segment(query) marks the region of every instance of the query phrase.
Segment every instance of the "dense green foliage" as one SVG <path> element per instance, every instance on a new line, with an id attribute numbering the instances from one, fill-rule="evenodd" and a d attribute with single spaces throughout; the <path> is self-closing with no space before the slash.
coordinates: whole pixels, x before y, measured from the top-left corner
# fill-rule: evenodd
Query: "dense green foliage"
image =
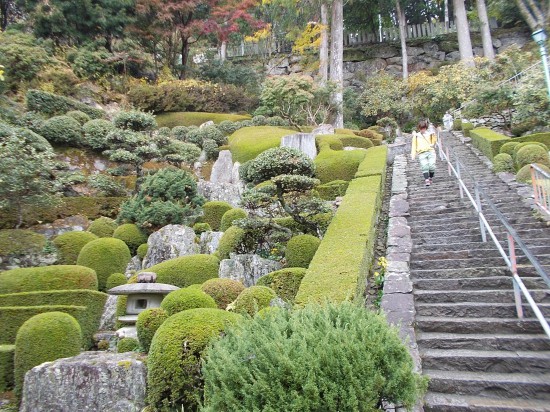
<path id="1" fill-rule="evenodd" d="M 177 258 L 165 261 L 146 269 L 157 274 L 157 282 L 169 284 L 183 288 L 196 284 L 201 284 L 207 280 L 218 277 L 219 259 L 213 255 L 197 254 Z"/>
<path id="2" fill-rule="evenodd" d="M 25 322 L 18 331 L 15 346 L 14 376 L 15 380 L 15 394 L 20 399 L 22 394 L 23 384 L 25 373 L 34 367 L 48 361 L 52 361 L 62 358 L 75 356 L 80 352 L 82 336 L 79 324 L 72 316 L 61 312 L 51 312 L 34 316 Z"/>
<path id="3" fill-rule="evenodd" d="M 221 260 L 230 258 L 230 253 L 235 252 L 243 240 L 245 236 L 245 232 L 242 228 L 235 226 L 230 226 L 224 233 L 218 245 L 217 254 Z"/>
<path id="4" fill-rule="evenodd" d="M 232 207 L 229 203 L 222 201 L 212 201 L 206 202 L 203 206 L 203 215 L 202 220 L 210 226 L 212 231 L 216 231 L 220 230 L 221 222 L 223 217 L 225 213 L 232 209 Z"/>
<path id="5" fill-rule="evenodd" d="M 414 365 L 405 345 L 401 342 L 396 329 L 389 327 L 384 317 L 361 307 L 349 303 L 338 305 L 328 304 L 323 307 L 311 306 L 295 311 L 277 310 L 227 329 L 224 337 L 213 342 L 206 353 L 206 361 L 203 368 L 205 405 L 201 410 L 205 412 L 229 411 L 374 411 L 380 407 L 383 400 L 410 408 L 421 398 L 427 387 L 426 380 L 414 372 Z"/>
<path id="6" fill-rule="evenodd" d="M 530 165 L 526 165 L 519 169 L 516 175 L 516 180 L 519 182 L 526 183 L 530 183 L 532 182 L 531 171 Z M 538 167 L 542 169 L 548 173 L 550 173 L 550 167 L 547 166 L 542 164 L 537 164 Z"/>
<path id="7" fill-rule="evenodd" d="M 42 252 L 43 249 L 46 244 L 46 237 L 43 235 L 30 230 L 18 229 L 5 229 L 0 231 L 0 256 L 8 256 L 29 255 Z"/>
<path id="8" fill-rule="evenodd" d="M 233 223 L 235 220 L 247 218 L 248 214 L 244 209 L 240 208 L 233 208 L 226 211 L 223 215 L 221 221 L 219 230 L 224 231 L 233 225 Z"/>
<path id="9" fill-rule="evenodd" d="M 239 314 L 253 316 L 262 309 L 270 306 L 271 300 L 277 297 L 276 293 L 271 288 L 264 286 L 252 286 L 243 290 L 236 299 L 230 306 L 231 310 L 232 310 Z"/>
<path id="10" fill-rule="evenodd" d="M 165 310 L 161 308 L 154 308 L 150 309 L 147 309 L 139 313 L 136 323 L 137 334 L 139 342 L 145 353 L 149 353 L 150 348 L 153 337 L 157 330 L 168 317 L 168 316 Z"/>
<path id="11" fill-rule="evenodd" d="M 506 136 L 486 128 L 476 128 L 469 130 L 469 135 L 472 139 L 472 144 L 486 156 L 492 160 L 495 155 L 499 153 L 500 147 L 505 143 L 511 139 Z"/>
<path id="12" fill-rule="evenodd" d="M 278 297 L 288 302 L 293 303 L 301 282 L 306 273 L 306 269 L 302 267 L 291 267 L 272 272 L 258 279 L 256 286 L 266 286 L 274 290 Z"/>
<path id="13" fill-rule="evenodd" d="M 105 114 L 102 110 L 93 108 L 85 104 L 79 102 L 73 99 L 39 90 L 30 89 L 26 95 L 27 110 L 50 116 L 62 115 L 72 110 L 78 110 L 84 112 L 93 119 L 103 118 Z"/>
<path id="14" fill-rule="evenodd" d="M 123 241 L 128 247 L 133 256 L 136 252 L 138 247 L 142 244 L 147 243 L 147 236 L 136 224 L 124 224 L 116 228 L 113 234 L 113 238 L 119 239 Z"/>
<path id="15" fill-rule="evenodd" d="M 82 127 L 79 122 L 72 117 L 65 115 L 57 116 L 51 118 L 46 121 L 41 129 L 40 134 L 50 142 L 60 145 L 77 146 L 82 145 Z"/>
<path id="16" fill-rule="evenodd" d="M 106 282 L 105 290 L 108 291 L 113 288 L 127 283 L 127 279 L 124 273 L 114 273 L 110 275 L 109 275 Z"/>
<path id="17" fill-rule="evenodd" d="M 528 144 L 528 145 L 521 147 L 517 152 L 515 160 L 518 167 L 518 169 L 528 164 L 533 163 L 542 164 L 550 167 L 550 158 L 548 153 L 548 149 L 535 144 Z"/>
<path id="18" fill-rule="evenodd" d="M 120 339 L 117 343 L 117 353 L 131 352 L 137 350 L 139 347 L 139 341 L 134 338 L 127 337 Z"/>
<path id="19" fill-rule="evenodd" d="M 322 184 L 337 180 L 343 180 L 348 181 L 352 179 L 356 172 L 359 165 L 365 156 L 365 150 L 357 150 L 345 151 L 341 150 L 342 144 L 338 139 L 331 135 L 321 135 L 316 138 L 319 149 L 319 155 L 313 160 L 316 168 L 316 177 L 320 180 Z M 340 146 L 340 150 L 333 150 L 334 145 Z"/>
<path id="20" fill-rule="evenodd" d="M 147 391 L 149 404 L 158 410 L 181 409 L 182 405 L 187 410 L 195 410 L 202 393 L 202 379 L 200 373 L 200 362 L 202 353 L 211 339 L 216 337 L 230 325 L 238 322 L 241 317 L 236 314 L 218 309 L 204 308 L 186 310 L 176 314 L 164 321 L 155 334 L 152 341 L 148 359 Z"/>
<path id="21" fill-rule="evenodd" d="M 221 113 L 199 112 L 168 112 L 157 115 L 157 122 L 159 126 L 171 127 L 171 128 L 191 126 L 199 126 L 207 121 L 212 121 L 217 124 L 226 121 L 236 124 L 241 121 L 247 120 L 251 117 L 247 115 L 240 115 Z"/>
<path id="22" fill-rule="evenodd" d="M 15 345 L 8 345 L 0 344 L 0 393 L 5 392 L 13 388 L 14 382 L 14 361 Z"/>
<path id="23" fill-rule="evenodd" d="M 297 133 L 293 130 L 270 126 L 258 126 L 256 127 L 250 127 L 242 128 L 233 133 L 229 138 L 229 144 L 233 159 L 233 161 L 237 161 L 242 164 L 254 158 L 266 150 L 280 146 L 281 138 L 284 136 Z"/>
<path id="24" fill-rule="evenodd" d="M 493 157 L 493 164 L 492 169 L 494 173 L 504 172 L 515 173 L 514 163 L 511 155 L 507 153 L 500 153 Z"/>
<path id="25" fill-rule="evenodd" d="M 214 278 L 206 281 L 201 285 L 201 290 L 213 298 L 216 303 L 218 308 L 225 310 L 230 303 L 234 301 L 245 288 L 243 284 L 236 280 L 224 278 Z"/>
<path id="26" fill-rule="evenodd" d="M 63 265 L 75 265 L 81 249 L 88 243 L 99 238 L 91 232 L 75 231 L 73 232 L 67 232 L 57 236 L 53 241 L 53 243 L 57 249 L 59 254 L 57 263 Z"/>
<path id="27" fill-rule="evenodd" d="M 168 316 L 171 316 L 179 312 L 186 310 L 198 308 L 215 308 L 217 307 L 216 303 L 212 297 L 204 292 L 200 289 L 192 288 L 183 288 L 169 293 L 163 300 L 160 307 L 165 310 Z"/>
<path id="28" fill-rule="evenodd" d="M 337 197 L 345 196 L 344 195 L 349 184 L 349 181 L 339 180 L 335 180 L 330 182 L 316 186 L 315 189 L 319 195 L 319 197 L 325 200 L 333 200 Z"/>
<path id="29" fill-rule="evenodd" d="M 307 268 L 319 246 L 321 242 L 319 238 L 308 234 L 292 237 L 288 242 L 285 251 L 286 266 L 291 267 L 296 267 Z"/>
<path id="30" fill-rule="evenodd" d="M 143 259 L 146 255 L 148 251 L 148 244 L 146 243 L 142 244 L 137 248 L 137 256 L 141 259 Z"/>
<path id="31" fill-rule="evenodd" d="M 102 119 L 94 119 L 86 123 L 82 126 L 82 130 L 84 135 L 83 144 L 95 150 L 104 150 L 108 148 L 108 144 L 106 139 L 109 132 L 113 131 L 115 127 L 112 122 Z"/>
<path id="32" fill-rule="evenodd" d="M 112 237 L 114 232 L 117 227 L 115 220 L 107 217 L 100 217 L 93 221 L 90 225 L 87 230 L 95 235 L 100 238 L 105 237 Z"/>
<path id="33" fill-rule="evenodd" d="M 98 287 L 100 291 L 106 290 L 106 283 L 109 276 L 114 273 L 123 273 L 131 258 L 131 254 L 129 248 L 122 240 L 111 238 L 100 238 L 87 243 L 81 250 L 77 259 L 77 264 L 83 266 L 91 268 L 97 273 Z"/>

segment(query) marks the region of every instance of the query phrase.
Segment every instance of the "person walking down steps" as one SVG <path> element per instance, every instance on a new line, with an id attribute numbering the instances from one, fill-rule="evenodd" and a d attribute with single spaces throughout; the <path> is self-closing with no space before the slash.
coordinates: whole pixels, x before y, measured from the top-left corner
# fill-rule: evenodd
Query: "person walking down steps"
<path id="1" fill-rule="evenodd" d="M 433 127 L 428 130 L 429 125 L 426 120 L 420 120 L 417 126 L 418 131 L 413 132 L 412 137 L 412 141 L 411 158 L 414 160 L 417 154 L 425 182 L 425 186 L 430 186 L 435 172 L 436 158 L 435 145 L 437 141 L 437 136 Z"/>

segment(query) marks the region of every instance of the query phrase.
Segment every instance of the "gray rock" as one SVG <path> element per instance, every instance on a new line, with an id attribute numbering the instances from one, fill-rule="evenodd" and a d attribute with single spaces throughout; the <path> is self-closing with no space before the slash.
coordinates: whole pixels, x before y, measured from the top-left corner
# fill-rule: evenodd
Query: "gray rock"
<path id="1" fill-rule="evenodd" d="M 231 254 L 229 259 L 225 259 L 221 261 L 219 271 L 219 278 L 227 278 L 240 281 L 247 287 L 254 286 L 259 278 L 271 272 L 281 269 L 282 267 L 281 263 L 273 260 L 266 259 L 254 254 L 245 254 L 241 255 Z"/>
<path id="2" fill-rule="evenodd" d="M 233 164 L 231 152 L 228 150 L 222 150 L 219 154 L 218 158 L 214 164 L 212 170 L 210 178 L 210 183 L 233 183 Z"/>
<path id="3" fill-rule="evenodd" d="M 230 204 L 234 207 L 239 207 L 243 187 L 241 184 L 225 183 L 212 183 L 204 180 L 198 182 L 198 192 L 203 196 L 210 201 L 224 201 Z"/>
<path id="4" fill-rule="evenodd" d="M 199 129 L 202 129 L 209 126 L 213 126 L 215 125 L 213 121 L 209 120 L 211 121 L 207 121 L 203 123 L 199 126 Z"/>
<path id="5" fill-rule="evenodd" d="M 195 233 L 192 228 L 181 225 L 167 225 L 149 236 L 148 241 L 148 250 L 143 262 L 143 270 L 164 261 L 183 256 L 197 254 L 199 250 L 198 246 L 195 242 Z"/>
<path id="6" fill-rule="evenodd" d="M 335 132 L 333 125 L 329 124 L 320 124 L 319 126 L 315 128 L 312 132 L 312 134 L 317 135 L 319 135 L 334 134 Z"/>
<path id="7" fill-rule="evenodd" d="M 315 134 L 311 133 L 298 133 L 290 135 L 284 136 L 282 137 L 280 146 L 293 148 L 299 150 L 307 155 L 310 159 L 314 159 L 317 155 L 317 151 L 315 143 Z"/>
<path id="8" fill-rule="evenodd" d="M 146 385 L 146 368 L 144 362 L 139 359 L 139 355 L 131 352 L 120 354 L 116 354 L 105 352 L 84 352 L 77 356 L 44 363 L 34 368 L 26 374 L 21 407 L 20 412 L 87 412 L 139 412 L 145 407 Z"/>
<path id="9" fill-rule="evenodd" d="M 214 253 L 217 249 L 221 238 L 223 236 L 223 232 L 208 231 L 201 233 L 200 240 L 200 254 L 210 254 Z"/>
<path id="10" fill-rule="evenodd" d="M 141 259 L 137 256 L 134 256 L 130 261 L 127 266 L 125 270 L 125 273 L 132 273 L 136 271 L 138 271 L 142 269 L 142 263 Z"/>
<path id="11" fill-rule="evenodd" d="M 239 162 L 235 162 L 233 165 L 232 174 L 232 179 L 231 181 L 232 183 L 240 186 L 241 185 L 241 181 L 239 173 L 240 165 L 240 163 Z"/>
<path id="12" fill-rule="evenodd" d="M 100 320 L 99 330 L 114 330 L 116 321 L 116 311 L 118 296 L 109 295 L 106 301 L 104 306 L 103 313 Z"/>
<path id="13" fill-rule="evenodd" d="M 88 218 L 84 216 L 80 215 L 75 215 L 62 219 L 58 219 L 51 223 L 38 225 L 33 226 L 31 229 L 36 232 L 45 235 L 49 240 L 59 235 L 67 232 L 78 231 L 83 231 L 88 229 L 90 222 Z"/>

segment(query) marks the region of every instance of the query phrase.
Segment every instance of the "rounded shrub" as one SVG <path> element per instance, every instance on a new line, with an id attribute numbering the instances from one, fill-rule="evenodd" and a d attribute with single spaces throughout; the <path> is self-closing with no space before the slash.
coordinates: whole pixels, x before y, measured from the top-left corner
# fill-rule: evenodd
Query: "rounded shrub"
<path id="1" fill-rule="evenodd" d="M 233 208 L 226 211 L 223 215 L 221 219 L 219 230 L 224 232 L 232 226 L 234 221 L 239 219 L 243 219 L 247 217 L 248 213 L 244 209 L 238 208 Z"/>
<path id="2" fill-rule="evenodd" d="M 123 241 L 129 248 L 131 253 L 134 254 L 139 246 L 144 243 L 147 243 L 148 236 L 135 224 L 131 224 L 127 223 L 129 224 L 124 224 L 116 228 L 113 234 L 113 238 L 119 239 Z"/>
<path id="3" fill-rule="evenodd" d="M 503 144 L 500 148 L 499 153 L 503 153 L 511 156 L 513 155 L 515 147 L 521 142 L 517 142 L 511 141 L 513 142 L 508 142 Z"/>
<path id="4" fill-rule="evenodd" d="M 115 126 L 120 129 L 125 129 L 130 130 L 135 132 L 150 131 L 156 128 L 157 124 L 154 115 L 136 110 L 121 112 L 117 114 L 113 120 Z"/>
<path id="5" fill-rule="evenodd" d="M 216 308 L 217 306 L 213 298 L 205 293 L 199 288 L 188 287 L 170 292 L 161 302 L 161 308 L 165 310 L 169 317 L 179 312 L 186 310 L 198 308 Z"/>
<path id="6" fill-rule="evenodd" d="M 117 343 L 117 353 L 121 353 L 130 352 L 134 351 L 139 348 L 139 341 L 134 338 L 127 337 L 120 339 Z"/>
<path id="7" fill-rule="evenodd" d="M 45 138 L 51 143 L 64 144 L 71 146 L 79 146 L 82 139 L 82 127 L 78 121 L 71 117 L 63 115 L 64 116 L 56 116 L 45 121 L 40 133 Z"/>
<path id="8" fill-rule="evenodd" d="M 237 226 L 230 226 L 224 233 L 219 242 L 218 246 L 217 253 L 220 259 L 227 259 L 230 257 L 230 253 L 235 252 L 243 240 L 245 236 L 245 231 Z"/>
<path id="9" fill-rule="evenodd" d="M 259 278 L 256 284 L 258 286 L 265 286 L 274 290 L 278 297 L 288 302 L 293 302 L 300 286 L 301 281 L 305 275 L 306 269 L 301 267 L 292 267 L 272 272 Z"/>
<path id="10" fill-rule="evenodd" d="M 74 110 L 67 112 L 65 115 L 73 118 L 78 121 L 79 125 L 83 125 L 91 120 L 90 116 L 83 112 L 78 110 Z"/>
<path id="11" fill-rule="evenodd" d="M 154 308 L 150 309 L 147 309 L 139 313 L 136 323 L 137 334 L 139 342 L 144 351 L 148 354 L 150 347 L 153 337 L 157 330 L 168 317 L 168 316 L 165 310 L 161 308 Z"/>
<path id="12" fill-rule="evenodd" d="M 511 155 L 506 153 L 500 153 L 493 157 L 493 164 L 492 169 L 495 173 L 502 172 L 513 172 L 515 171 L 514 167 L 514 163 Z"/>
<path id="13" fill-rule="evenodd" d="M 194 232 L 198 235 L 200 235 L 205 232 L 210 231 L 212 230 L 209 224 L 207 223 L 199 223 L 201 222 L 193 224 L 193 228 Z"/>
<path id="14" fill-rule="evenodd" d="M 530 168 L 530 164 L 528 164 L 524 166 L 518 171 L 516 175 L 516 179 L 518 182 L 527 183 L 531 183 L 532 181 Z M 548 166 L 541 164 L 537 164 L 538 168 L 539 167 L 548 173 L 550 173 L 550 169 Z"/>
<path id="15" fill-rule="evenodd" d="M 276 293 L 271 288 L 264 286 L 251 286 L 251 287 L 244 289 L 237 298 L 231 305 L 233 310 L 237 313 L 242 314 L 247 314 L 252 316 L 262 309 L 269 306 L 272 299 L 277 297 Z"/>
<path id="16" fill-rule="evenodd" d="M 223 338 L 213 342 L 206 353 L 203 369 L 204 385 L 204 412 L 253 410 L 350 411 L 376 411 L 383 400 L 411 409 L 423 395 L 427 387 L 427 379 L 414 372 L 414 365 L 406 347 L 399 338 L 397 329 L 388 325 L 384 317 L 352 303 L 346 302 L 339 305 L 329 304 L 323 306 L 309 305 L 300 310 L 290 311 L 282 309 L 274 310 L 226 330 Z"/>
<path id="17" fill-rule="evenodd" d="M 87 230 L 95 235 L 100 238 L 107 237 L 112 237 L 113 234 L 118 225 L 117 225 L 116 221 L 110 218 L 106 217 L 100 217 L 93 221 L 90 225 Z"/>
<path id="18" fill-rule="evenodd" d="M 219 260 L 216 256 L 203 254 L 197 254 L 177 258 L 165 261 L 146 269 L 157 274 L 157 282 L 169 284 L 183 288 L 187 287 L 194 284 L 201 284 L 207 280 L 218 277 L 219 264 Z"/>
<path id="19" fill-rule="evenodd" d="M 226 144 L 227 140 L 224 133 L 215 125 L 210 125 L 199 129 L 201 133 L 203 141 L 209 139 L 207 140 L 212 140 L 219 146 Z"/>
<path id="20" fill-rule="evenodd" d="M 202 148 L 208 160 L 213 160 L 217 159 L 219 154 L 219 150 L 218 146 L 214 140 L 210 139 L 204 139 L 202 144 Z"/>
<path id="21" fill-rule="evenodd" d="M 11 293 L 56 290 L 64 290 L 83 289 L 98 290 L 98 281 L 96 273 L 93 269 L 87 267 L 74 265 L 54 265 L 48 266 L 28 268 L 19 268 L 6 271 L 0 273 L 0 294 L 7 294 Z"/>
<path id="22" fill-rule="evenodd" d="M 148 244 L 146 243 L 144 243 L 137 247 L 137 255 L 139 258 L 140 259 L 144 259 L 148 251 Z"/>
<path id="23" fill-rule="evenodd" d="M 25 321 L 18 331 L 15 343 L 14 372 L 16 396 L 21 399 L 25 373 L 34 367 L 48 361 L 53 361 L 62 358 L 76 356 L 80 351 L 82 344 L 82 337 L 80 325 L 73 317 L 65 313 L 55 311 L 36 315 Z"/>
<path id="24" fill-rule="evenodd" d="M 229 120 L 225 120 L 221 122 L 217 125 L 217 126 L 220 131 L 226 135 L 230 135 L 236 131 L 237 129 L 238 131 L 238 126 L 236 123 Z"/>
<path id="25" fill-rule="evenodd" d="M 517 162 L 517 155 L 519 151 L 519 150 L 528 145 L 534 145 L 539 146 L 545 150 L 546 151 L 548 151 L 548 147 L 543 143 L 539 142 L 521 142 L 514 147 L 514 152 L 513 150 L 512 156 L 515 162 Z"/>
<path id="26" fill-rule="evenodd" d="M 189 130 L 189 128 L 185 126 L 176 126 L 172 128 L 171 133 L 174 138 L 180 141 L 186 141 L 186 137 Z"/>
<path id="27" fill-rule="evenodd" d="M 227 211 L 232 209 L 232 207 L 229 203 L 222 201 L 212 201 L 204 203 L 203 208 L 204 214 L 202 219 L 204 222 L 209 224 L 213 231 L 217 231 L 219 230 L 221 222 L 223 216 Z"/>
<path id="28" fill-rule="evenodd" d="M 201 285 L 201 290 L 213 298 L 216 303 L 218 308 L 225 310 L 230 303 L 234 301 L 245 288 L 245 286 L 240 282 L 236 280 L 225 278 L 214 278 L 208 280 Z"/>
<path id="29" fill-rule="evenodd" d="M 79 253 L 77 260 L 77 265 L 85 266 L 94 269 L 97 274 L 98 282 L 98 287 L 100 291 L 105 291 L 107 278 L 113 273 L 117 273 L 124 272 L 131 258 L 131 254 L 127 245 L 121 239 L 107 238 L 100 238 L 86 244 Z"/>
<path id="30" fill-rule="evenodd" d="M 46 244 L 46 238 L 44 235 L 25 229 L 5 229 L 0 231 L 0 256 L 21 255 L 33 254 L 42 252 Z"/>
<path id="31" fill-rule="evenodd" d="M 240 319 L 239 315 L 218 309 L 206 308 L 198 308 L 177 313 L 164 321 L 155 334 L 152 341 L 147 362 L 148 366 L 147 383 L 148 403 L 157 410 L 165 410 L 176 409 L 195 410 L 202 394 L 201 359 L 202 353 L 212 339 L 220 335 L 229 325 L 237 323 Z"/>
<path id="32" fill-rule="evenodd" d="M 527 145 L 518 149 L 516 156 L 516 163 L 519 168 L 532 163 L 536 163 L 545 165 L 550 167 L 550 158 L 547 150 L 537 145 Z"/>
<path id="33" fill-rule="evenodd" d="M 75 265 L 81 249 L 88 243 L 99 238 L 94 234 L 89 232 L 77 231 L 67 232 L 59 235 L 52 241 L 57 248 L 59 255 L 57 264 L 68 265 Z"/>
<path id="34" fill-rule="evenodd" d="M 95 150 L 103 150 L 108 148 L 108 144 L 106 138 L 109 133 L 115 129 L 115 127 L 113 123 L 107 120 L 101 119 L 94 119 L 84 124 L 82 127 L 84 135 L 84 144 L 89 147 Z"/>
<path id="35" fill-rule="evenodd" d="M 252 124 L 255 126 L 263 126 L 267 125 L 268 122 L 266 117 L 262 115 L 257 115 L 252 118 Z"/>
<path id="36" fill-rule="evenodd" d="M 343 136 L 339 138 L 341 142 L 344 147 L 351 147 L 368 149 L 374 146 L 373 142 L 369 139 L 364 137 L 358 136 Z"/>
<path id="37" fill-rule="evenodd" d="M 298 267 L 307 268 L 321 242 L 320 239 L 312 235 L 306 234 L 292 237 L 288 242 L 286 247 L 285 256 L 288 267 Z"/>
<path id="38" fill-rule="evenodd" d="M 107 278 L 105 290 L 109 290 L 113 288 L 127 283 L 127 279 L 124 273 L 113 273 Z"/>

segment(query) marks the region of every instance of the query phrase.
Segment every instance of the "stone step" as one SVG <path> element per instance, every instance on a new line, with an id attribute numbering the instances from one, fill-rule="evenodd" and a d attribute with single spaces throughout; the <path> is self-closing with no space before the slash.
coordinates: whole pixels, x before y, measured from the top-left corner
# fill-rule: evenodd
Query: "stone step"
<path id="1" fill-rule="evenodd" d="M 508 290 L 513 288 L 513 278 L 510 276 L 496 276 L 492 277 L 476 277 L 449 279 L 445 278 L 427 279 L 414 279 L 413 282 L 415 289 L 420 290 L 468 290 L 491 289 L 501 289 Z M 531 278 L 525 278 L 521 280 L 528 289 L 548 289 L 550 286 L 540 277 L 535 277 Z"/>
<path id="2" fill-rule="evenodd" d="M 411 231 L 413 238 L 419 237 L 424 239 L 431 238 L 435 239 L 450 238 L 454 242 L 440 242 L 443 243 L 456 243 L 458 237 L 459 238 L 464 237 L 466 241 L 471 241 L 469 236 L 479 236 L 476 240 L 481 240 L 481 234 L 480 227 L 476 226 L 468 229 L 459 229 L 451 231 L 447 230 L 426 231 L 422 229 L 412 230 Z M 522 225 L 522 228 L 516 228 L 516 232 L 521 239 L 528 239 L 540 237 L 548 237 L 548 230 L 545 228 L 541 228 L 540 225 L 535 226 L 535 224 Z M 499 227 L 493 228 L 493 232 L 498 239 L 503 240 L 507 238 L 507 231 Z M 491 240 L 490 236 L 487 232 L 487 239 Z"/>
<path id="3" fill-rule="evenodd" d="M 462 242 L 447 244 L 441 244 L 419 243 L 413 244 L 412 252 L 424 253 L 425 252 L 458 252 L 475 250 L 476 253 L 480 253 L 483 251 L 497 251 L 496 246 L 492 240 L 488 240 L 487 242 Z M 536 255 L 540 254 L 545 255 L 550 254 L 550 238 L 543 238 L 539 239 L 529 239 L 528 242 L 524 240 L 529 250 Z M 503 241 L 500 244 L 506 252 L 508 248 L 507 242 Z M 520 250 L 516 250 L 519 256 Z"/>
<path id="4" fill-rule="evenodd" d="M 468 251 L 446 252 L 412 252 L 411 257 L 411 268 L 429 268 L 431 265 L 433 268 L 444 267 L 468 267 L 473 265 L 466 262 L 474 262 L 475 267 L 479 263 L 480 268 L 485 265 L 493 266 L 505 262 L 499 251 L 495 248 L 494 250 L 482 250 L 478 251 L 474 250 Z M 535 255 L 537 261 L 542 265 L 550 265 L 550 254 L 543 254 L 539 253 Z M 526 256 L 517 254 L 516 257 L 517 264 L 524 265 L 531 265 L 532 263 Z M 504 252 L 507 252 L 507 248 L 504 248 Z M 454 265 L 452 261 L 457 262 Z"/>
<path id="5" fill-rule="evenodd" d="M 411 270 L 422 269 L 440 269 L 463 268 L 492 267 L 500 265 L 505 265 L 505 260 L 501 257 L 473 258 L 459 259 L 435 259 L 419 260 L 413 253 L 411 256 Z M 543 265 L 549 264 L 548 260 L 543 255 L 539 261 Z M 524 265 L 529 265 L 527 259 L 518 259 L 518 263 Z"/>
<path id="6" fill-rule="evenodd" d="M 415 216 L 413 221 L 409 224 L 411 228 L 427 226 L 441 225 L 447 227 L 452 227 L 453 224 L 468 225 L 479 225 L 479 219 L 475 213 L 472 211 L 464 216 L 451 215 L 423 216 Z M 513 218 L 507 218 L 508 223 L 514 227 L 514 225 L 521 225 L 525 223 L 537 223 L 533 216 L 528 214 L 520 215 L 516 213 Z M 490 225 L 497 225 L 501 224 L 499 220 L 494 213 L 483 213 Z"/>
<path id="7" fill-rule="evenodd" d="M 424 401 L 424 411 L 427 412 L 549 412 L 548 400 L 518 399 L 510 399 L 492 398 L 481 396 L 454 395 L 429 391 L 425 396 Z"/>
<path id="8" fill-rule="evenodd" d="M 510 276 L 511 274 L 507 267 L 503 266 L 494 266 L 496 267 L 472 268 L 431 269 L 411 269 L 411 279 L 427 279 L 446 278 L 450 279 L 480 277 L 506 276 Z M 522 278 L 535 277 L 540 278 L 540 276 L 532 266 L 527 267 L 522 267 L 518 268 L 518 272 Z M 543 269 L 545 269 L 546 273 L 550 273 L 550 266 L 543 266 Z"/>
<path id="9" fill-rule="evenodd" d="M 457 303 L 447 303 L 420 303 L 416 304 L 416 314 L 420 316 L 439 317 L 481 318 L 485 317 L 502 318 L 513 318 L 517 316 L 515 303 L 478 303 L 474 304 L 461 302 Z M 550 319 L 550 304 L 537 304 L 538 307 L 546 318 Z M 525 303 L 523 305 L 524 316 L 528 318 L 534 318 L 535 315 L 529 304 Z"/>
<path id="10" fill-rule="evenodd" d="M 550 374 L 539 374 L 527 373 L 523 374 L 499 373 L 482 373 L 458 371 L 450 371 L 424 370 L 424 374 L 430 377 L 429 390 L 434 392 L 451 393 L 461 395 L 469 395 L 501 398 L 550 400 Z"/>
<path id="11" fill-rule="evenodd" d="M 427 332 L 417 332 L 416 339 L 418 345 L 423 348 L 442 349 L 504 350 L 521 351 L 550 351 L 550 340 L 546 334 L 469 334 L 449 333 Z"/>
<path id="12" fill-rule="evenodd" d="M 510 290 L 500 290 L 496 289 L 490 290 L 438 290 L 434 291 L 430 290 L 414 290 L 415 302 L 422 302 L 431 303 L 468 302 L 491 303 L 515 303 L 513 290 L 510 287 Z M 536 303 L 550 303 L 550 288 L 543 290 L 530 290 L 530 295 Z"/>
<path id="13" fill-rule="evenodd" d="M 537 319 L 525 318 L 521 320 L 517 319 L 485 318 L 457 318 L 417 316 L 416 321 L 417 328 L 423 332 L 459 333 L 468 334 L 470 333 L 477 334 L 481 333 L 510 334 L 524 333 L 529 334 L 538 334 L 543 333 L 543 328 Z"/>
<path id="14" fill-rule="evenodd" d="M 437 370 L 442 371 L 459 371 L 501 373 L 550 373 L 550 351 L 539 352 L 527 351 L 496 351 L 460 349 L 454 349 L 450 350 L 442 349 L 429 349 L 420 351 L 423 369 Z"/>

